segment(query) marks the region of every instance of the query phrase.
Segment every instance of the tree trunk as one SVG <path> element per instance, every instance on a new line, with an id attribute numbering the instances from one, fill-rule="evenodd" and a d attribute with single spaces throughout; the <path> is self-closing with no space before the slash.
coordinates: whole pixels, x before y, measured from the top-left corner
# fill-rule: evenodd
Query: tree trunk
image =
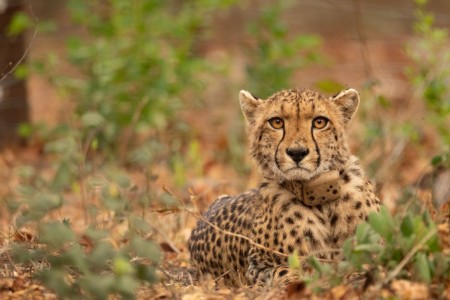
<path id="1" fill-rule="evenodd" d="M 2 148 L 8 145 L 20 142 L 17 130 L 19 124 L 29 121 L 26 84 L 25 80 L 20 79 L 9 73 L 17 64 L 23 56 L 25 52 L 25 40 L 23 34 L 16 36 L 8 36 L 7 32 L 9 23 L 17 12 L 23 11 L 24 8 L 21 0 L 0 0 L 0 147 Z"/>

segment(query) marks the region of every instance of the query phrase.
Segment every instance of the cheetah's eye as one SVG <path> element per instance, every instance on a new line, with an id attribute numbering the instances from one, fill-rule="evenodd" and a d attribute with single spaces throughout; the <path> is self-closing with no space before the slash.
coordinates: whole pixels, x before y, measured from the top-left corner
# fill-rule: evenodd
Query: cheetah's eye
<path id="1" fill-rule="evenodd" d="M 281 118 L 277 117 L 273 117 L 275 118 L 272 118 L 268 121 L 271 126 L 275 129 L 279 129 L 283 128 L 284 124 L 284 122 Z"/>
<path id="2" fill-rule="evenodd" d="M 314 128 L 318 129 L 322 129 L 326 127 L 329 121 L 329 120 L 324 117 L 318 117 L 314 119 L 312 124 Z"/>

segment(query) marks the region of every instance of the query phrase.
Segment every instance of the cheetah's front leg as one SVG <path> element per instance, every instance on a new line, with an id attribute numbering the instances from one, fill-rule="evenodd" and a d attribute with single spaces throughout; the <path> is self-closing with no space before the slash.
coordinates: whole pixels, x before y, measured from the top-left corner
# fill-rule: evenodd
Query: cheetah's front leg
<path id="1" fill-rule="evenodd" d="M 249 266 L 246 273 L 246 276 L 250 284 L 261 286 L 285 286 L 292 282 L 299 280 L 299 275 L 293 270 L 287 266 L 281 265 L 277 262 L 279 261 L 273 254 L 269 254 L 265 251 L 260 249 L 253 249 L 250 250 L 248 259 L 249 263 Z"/>

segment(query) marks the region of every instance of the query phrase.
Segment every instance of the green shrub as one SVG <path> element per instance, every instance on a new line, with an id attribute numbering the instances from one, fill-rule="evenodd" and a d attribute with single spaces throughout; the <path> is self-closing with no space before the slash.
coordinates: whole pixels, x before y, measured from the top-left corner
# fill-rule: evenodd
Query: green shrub
<path id="1" fill-rule="evenodd" d="M 37 69 L 47 75 L 60 90 L 63 97 L 69 99 L 77 113 L 71 120 L 71 125 L 80 132 L 81 144 L 87 150 L 108 153 L 124 155 L 131 146 L 135 146 L 135 134 L 145 132 L 153 136 L 178 120 L 173 115 L 186 103 L 196 101 L 203 87 L 201 78 L 211 70 L 206 60 L 197 53 L 196 46 L 202 39 L 202 35 L 215 11 L 229 7 L 236 1 L 213 1 L 203 0 L 187 1 L 177 4 L 170 1 L 157 1 L 151 0 L 132 2 L 118 0 L 98 1 L 69 1 L 69 9 L 71 20 L 81 29 L 66 38 L 66 57 L 73 69 L 70 75 L 63 76 L 54 68 L 59 65 L 60 57 L 50 53 L 47 61 L 35 64 Z"/>
<path id="2" fill-rule="evenodd" d="M 70 1 L 68 6 L 71 20 L 79 26 L 78 34 L 67 37 L 65 43 L 67 58 L 71 66 L 70 75 L 61 75 L 59 65 L 63 59 L 50 52 L 45 62 L 34 62 L 34 69 L 47 76 L 58 89 L 67 106 L 67 121 L 53 128 L 22 125 L 20 129 L 23 135 L 37 135 L 44 143 L 45 177 L 39 167 L 19 166 L 20 185 L 9 197 L 7 204 L 11 211 L 17 214 L 15 226 L 19 228 L 26 226 L 36 229 L 36 241 L 32 244 L 14 244 L 11 252 L 15 262 L 23 266 L 30 266 L 39 280 L 62 298 L 92 298 L 105 299 L 112 295 L 119 295 L 127 299 L 132 298 L 141 283 L 153 283 L 157 281 L 155 269 L 162 257 L 158 245 L 147 237 L 153 226 L 152 215 L 147 212 L 149 206 L 162 207 L 176 205 L 173 198 L 157 192 L 152 184 L 155 176 L 151 167 L 154 162 L 167 159 L 171 145 L 157 139 L 158 134 L 179 121 L 174 115 L 186 102 L 195 101 L 202 89 L 201 77 L 211 71 L 206 60 L 198 55 L 195 47 L 214 12 L 231 6 L 235 1 L 194 0 L 177 4 L 171 1 Z M 62 212 L 68 206 L 81 207 L 81 217 L 88 228 L 78 228 Z M 145 176 L 145 185 L 137 188 L 133 186 L 131 177 L 128 173 L 130 167 L 139 169 Z M 190 143 L 189 156 L 196 172 L 200 172 L 200 156 L 197 143 Z M 115 245 L 111 237 L 113 229 L 127 223 L 122 242 Z M 98 221 L 98 215 L 108 214 L 108 224 Z M 148 138 L 139 143 L 136 137 L 144 132 Z"/>
<path id="3" fill-rule="evenodd" d="M 388 213 L 386 207 L 382 207 L 380 213 L 371 213 L 367 223 L 363 223 L 358 226 L 355 236 L 345 242 L 342 249 L 344 260 L 336 265 L 322 263 L 313 257 L 308 258 L 308 262 L 316 272 L 311 278 L 304 278 L 314 290 L 320 291 L 344 283 L 348 276 L 355 273 L 367 280 L 366 285 L 374 285 L 375 289 L 379 289 L 394 279 L 403 279 L 435 285 L 438 289 L 443 289 L 450 278 L 450 257 L 444 253 L 437 234 L 437 226 L 430 218 L 427 213 L 413 212 L 409 211 L 392 216 Z M 290 258 L 291 263 L 297 259 Z"/>
<path id="4" fill-rule="evenodd" d="M 290 1 L 280 1 L 275 4 L 265 4 L 261 9 L 256 19 L 248 24 L 248 30 L 252 37 L 255 41 L 255 45 L 248 50 L 248 56 L 249 62 L 247 68 L 249 90 L 257 93 L 262 98 L 266 98 L 276 91 L 292 87 L 292 76 L 301 68 L 315 62 L 317 63 L 321 57 L 319 49 L 321 42 L 320 36 L 310 34 L 299 34 L 292 37 L 289 33 L 288 23 L 284 21 L 283 14 L 288 7 L 292 4 Z"/>
<path id="5" fill-rule="evenodd" d="M 407 70 L 407 74 L 412 84 L 416 89 L 415 96 L 422 100 L 426 109 L 425 120 L 438 134 L 438 146 L 433 154 L 437 156 L 433 160 L 433 164 L 443 163 L 449 166 L 448 157 L 450 153 L 450 110 L 450 90 L 448 87 L 450 83 L 450 70 L 446 67 L 450 59 L 450 51 L 448 47 L 449 37 L 447 28 L 439 28 L 435 27 L 433 14 L 426 11 L 425 6 L 428 1 L 417 0 L 416 16 L 417 20 L 414 25 L 415 39 L 407 45 L 407 53 L 413 63 Z"/>

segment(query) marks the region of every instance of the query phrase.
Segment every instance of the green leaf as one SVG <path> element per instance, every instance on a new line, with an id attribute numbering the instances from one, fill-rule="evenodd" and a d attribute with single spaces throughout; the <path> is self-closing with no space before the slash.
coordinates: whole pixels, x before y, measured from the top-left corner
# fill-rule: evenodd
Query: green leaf
<path id="1" fill-rule="evenodd" d="M 109 173 L 107 174 L 110 179 L 115 183 L 116 183 L 122 188 L 128 188 L 131 184 L 131 180 L 129 175 L 125 172 L 121 170 L 117 169 L 111 169 L 106 171 Z"/>
<path id="2" fill-rule="evenodd" d="M 108 265 L 108 261 L 109 261 L 114 257 L 114 253 L 115 253 L 110 243 L 105 242 L 103 241 L 99 241 L 88 257 L 88 260 L 90 264 L 91 268 L 96 269 L 100 269 L 100 270 L 104 268 Z"/>
<path id="3" fill-rule="evenodd" d="M 64 271 L 60 269 L 44 269 L 38 273 L 38 277 L 44 284 L 48 288 L 53 291 L 60 296 L 66 298 L 72 298 L 71 295 L 73 295 L 74 291 L 66 281 L 68 274 Z"/>
<path id="4" fill-rule="evenodd" d="M 16 78 L 24 80 L 28 75 L 28 68 L 27 66 L 23 64 L 19 64 L 14 71 L 14 74 Z"/>
<path id="5" fill-rule="evenodd" d="M 41 19 L 37 25 L 38 27 L 38 31 L 41 33 L 53 33 L 57 31 L 58 27 L 56 22 L 47 20 L 44 21 L 42 20 Z"/>
<path id="6" fill-rule="evenodd" d="M 154 268 L 150 267 L 146 265 L 138 264 L 136 267 L 136 275 L 138 279 L 152 283 L 154 283 L 156 282 L 158 277 L 157 276 L 155 272 Z"/>
<path id="7" fill-rule="evenodd" d="M 439 165 L 443 160 L 443 157 L 440 155 L 436 156 L 434 156 L 431 161 L 432 165 L 435 166 Z"/>
<path id="8" fill-rule="evenodd" d="M 321 274 L 323 273 L 323 269 L 322 265 L 319 261 L 315 256 L 309 256 L 307 260 L 308 260 L 308 262 L 314 270 L 315 270 Z"/>
<path id="9" fill-rule="evenodd" d="M 58 191 L 61 191 L 70 187 L 70 182 L 74 179 L 74 175 L 67 161 L 62 161 L 58 167 L 57 171 L 53 179 L 52 184 L 53 188 Z"/>
<path id="10" fill-rule="evenodd" d="M 145 165 L 151 163 L 152 159 L 153 159 L 153 155 L 151 151 L 148 146 L 143 146 L 136 149 L 135 149 L 129 154 L 128 159 L 133 163 L 140 165 Z"/>
<path id="11" fill-rule="evenodd" d="M 68 137 L 61 138 L 51 142 L 47 143 L 44 148 L 45 152 L 50 153 L 56 153 L 60 154 L 69 155 L 78 149 L 77 148 L 77 147 L 75 139 L 71 136 L 66 136 Z"/>
<path id="12" fill-rule="evenodd" d="M 294 46 L 295 44 L 296 48 L 311 48 L 318 47 L 321 43 L 322 42 L 321 38 L 317 35 L 306 34 L 302 34 L 302 35 L 297 36 L 294 41 Z"/>
<path id="13" fill-rule="evenodd" d="M 160 261 L 161 257 L 161 253 L 159 248 L 155 243 L 151 241 L 147 241 L 137 237 L 135 237 L 132 241 L 130 247 L 131 245 L 132 250 L 134 250 L 136 254 L 140 257 L 149 259 L 154 262 L 157 263 Z"/>
<path id="14" fill-rule="evenodd" d="M 88 274 L 80 278 L 79 283 L 81 288 L 86 291 L 93 296 L 93 299 L 108 299 L 107 295 L 111 294 L 114 287 L 115 281 L 113 276 L 108 274 L 100 275 Z"/>
<path id="15" fill-rule="evenodd" d="M 132 264 L 128 260 L 123 257 L 119 256 L 120 257 L 116 257 L 113 261 L 113 270 L 116 275 L 121 276 L 128 274 L 131 274 L 133 270 Z"/>
<path id="16" fill-rule="evenodd" d="M 357 239 L 358 243 L 364 243 L 369 241 L 370 231 L 371 229 L 368 223 L 362 223 L 357 226 L 357 227 L 355 235 Z"/>
<path id="17" fill-rule="evenodd" d="M 31 250 L 24 246 L 19 244 L 13 244 L 11 250 L 12 256 L 15 262 L 20 263 L 28 263 L 32 260 L 33 256 L 30 254 Z"/>
<path id="18" fill-rule="evenodd" d="M 39 221 L 40 220 L 44 217 L 45 213 L 46 212 L 40 211 L 42 210 L 36 211 L 30 210 L 26 210 L 16 218 L 16 226 L 19 228 L 29 222 Z"/>
<path id="19" fill-rule="evenodd" d="M 22 12 L 17 12 L 13 17 L 9 25 L 7 33 L 8 36 L 14 36 L 22 34 L 25 30 L 29 29 L 33 24 L 33 22 L 27 14 Z"/>
<path id="20" fill-rule="evenodd" d="M 414 224 L 412 219 L 410 215 L 407 215 L 403 220 L 400 227 L 402 234 L 406 237 L 407 237 L 411 236 L 414 232 Z"/>
<path id="21" fill-rule="evenodd" d="M 374 253 L 378 253 L 383 249 L 381 245 L 377 244 L 362 244 L 354 247 L 353 251 L 358 252 L 365 252 Z"/>
<path id="22" fill-rule="evenodd" d="M 63 261 L 65 261 L 65 265 L 75 268 L 84 274 L 88 273 L 89 269 L 89 267 L 83 251 L 79 245 L 74 245 L 67 251 L 60 256 Z M 54 266 L 51 267 L 54 268 Z"/>
<path id="23" fill-rule="evenodd" d="M 30 138 L 33 133 L 33 128 L 31 124 L 27 123 L 23 123 L 19 124 L 17 131 L 20 137 L 25 138 Z"/>
<path id="24" fill-rule="evenodd" d="M 29 197 L 26 201 L 30 208 L 30 210 L 35 211 L 41 211 L 46 213 L 47 212 L 61 207 L 63 203 L 63 198 L 58 194 L 54 194 L 38 192 L 33 196 L 35 197 Z"/>
<path id="25" fill-rule="evenodd" d="M 385 96 L 379 95 L 377 98 L 377 102 L 384 108 L 389 108 L 391 107 L 391 103 Z"/>
<path id="26" fill-rule="evenodd" d="M 99 230 L 92 228 L 88 228 L 85 233 L 85 235 L 91 239 L 94 243 L 96 243 L 101 240 L 107 237 L 109 233 L 104 230 Z"/>
<path id="27" fill-rule="evenodd" d="M 415 0 L 415 2 L 418 6 L 422 6 L 427 5 L 425 4 L 429 1 L 427 0 Z"/>
<path id="28" fill-rule="evenodd" d="M 420 279 L 426 282 L 427 283 L 431 282 L 431 271 L 428 259 L 425 253 L 420 252 L 416 254 L 415 258 L 415 265 L 417 273 Z"/>
<path id="29" fill-rule="evenodd" d="M 33 186 L 29 185 L 19 185 L 16 189 L 16 193 L 21 197 L 26 199 L 33 198 L 37 192 L 37 191 Z"/>
<path id="30" fill-rule="evenodd" d="M 290 268 L 295 269 L 300 269 L 301 265 L 297 250 L 294 250 L 294 253 L 290 254 L 288 258 L 288 264 Z"/>
<path id="31" fill-rule="evenodd" d="M 349 260 L 352 254 L 353 248 L 354 238 L 348 238 L 344 243 L 342 248 L 343 248 L 344 257 L 348 260 Z"/>
<path id="32" fill-rule="evenodd" d="M 24 165 L 19 167 L 17 172 L 20 178 L 24 180 L 30 179 L 32 177 L 36 175 L 36 169 L 32 166 L 28 165 Z"/>
<path id="33" fill-rule="evenodd" d="M 116 212 L 121 212 L 126 208 L 128 204 L 127 199 L 121 196 L 118 190 L 116 185 L 112 184 L 103 189 L 103 195 L 102 199 L 103 203 L 107 208 Z"/>
<path id="34" fill-rule="evenodd" d="M 109 182 L 102 176 L 93 176 L 89 178 L 88 177 L 87 184 L 91 189 L 104 188 L 108 186 Z"/>
<path id="35" fill-rule="evenodd" d="M 60 222 L 53 222 L 51 223 L 42 224 L 39 229 L 39 241 L 50 246 L 54 248 L 59 248 L 63 246 L 67 243 L 75 241 L 75 235 L 71 229 Z"/>
<path id="36" fill-rule="evenodd" d="M 442 251 L 440 244 L 438 235 L 436 233 L 434 236 L 429 239 L 426 245 L 428 246 L 428 250 L 431 252 L 438 252 Z"/>
<path id="37" fill-rule="evenodd" d="M 336 94 L 345 89 L 345 86 L 333 80 L 326 79 L 315 82 L 315 86 L 316 88 L 325 93 L 332 94 Z"/>
<path id="38" fill-rule="evenodd" d="M 160 195 L 160 199 L 161 203 L 165 205 L 167 207 L 175 207 L 180 204 L 178 202 L 171 194 L 165 193 Z"/>
<path id="39" fill-rule="evenodd" d="M 392 218 L 391 218 L 387 209 L 385 206 L 382 206 L 379 213 L 373 212 L 369 214 L 369 218 L 368 222 L 376 232 L 389 242 L 390 241 L 392 240 L 394 227 Z"/>
<path id="40" fill-rule="evenodd" d="M 105 121 L 104 117 L 100 114 L 96 112 L 89 111 L 89 112 L 84 113 L 81 117 L 81 122 L 83 126 L 87 128 L 90 127 L 97 127 L 103 124 Z"/>
<path id="41" fill-rule="evenodd" d="M 115 278 L 114 289 L 117 293 L 121 294 L 124 299 L 133 299 L 134 297 L 135 292 L 138 287 L 139 283 L 136 279 L 131 276 L 127 275 L 129 276 L 123 276 L 117 277 Z"/>
<path id="42" fill-rule="evenodd" d="M 151 229 L 151 227 L 148 222 L 144 219 L 134 215 L 131 215 L 129 219 L 130 224 L 130 228 L 136 232 L 141 233 L 141 234 L 148 233 Z"/>

